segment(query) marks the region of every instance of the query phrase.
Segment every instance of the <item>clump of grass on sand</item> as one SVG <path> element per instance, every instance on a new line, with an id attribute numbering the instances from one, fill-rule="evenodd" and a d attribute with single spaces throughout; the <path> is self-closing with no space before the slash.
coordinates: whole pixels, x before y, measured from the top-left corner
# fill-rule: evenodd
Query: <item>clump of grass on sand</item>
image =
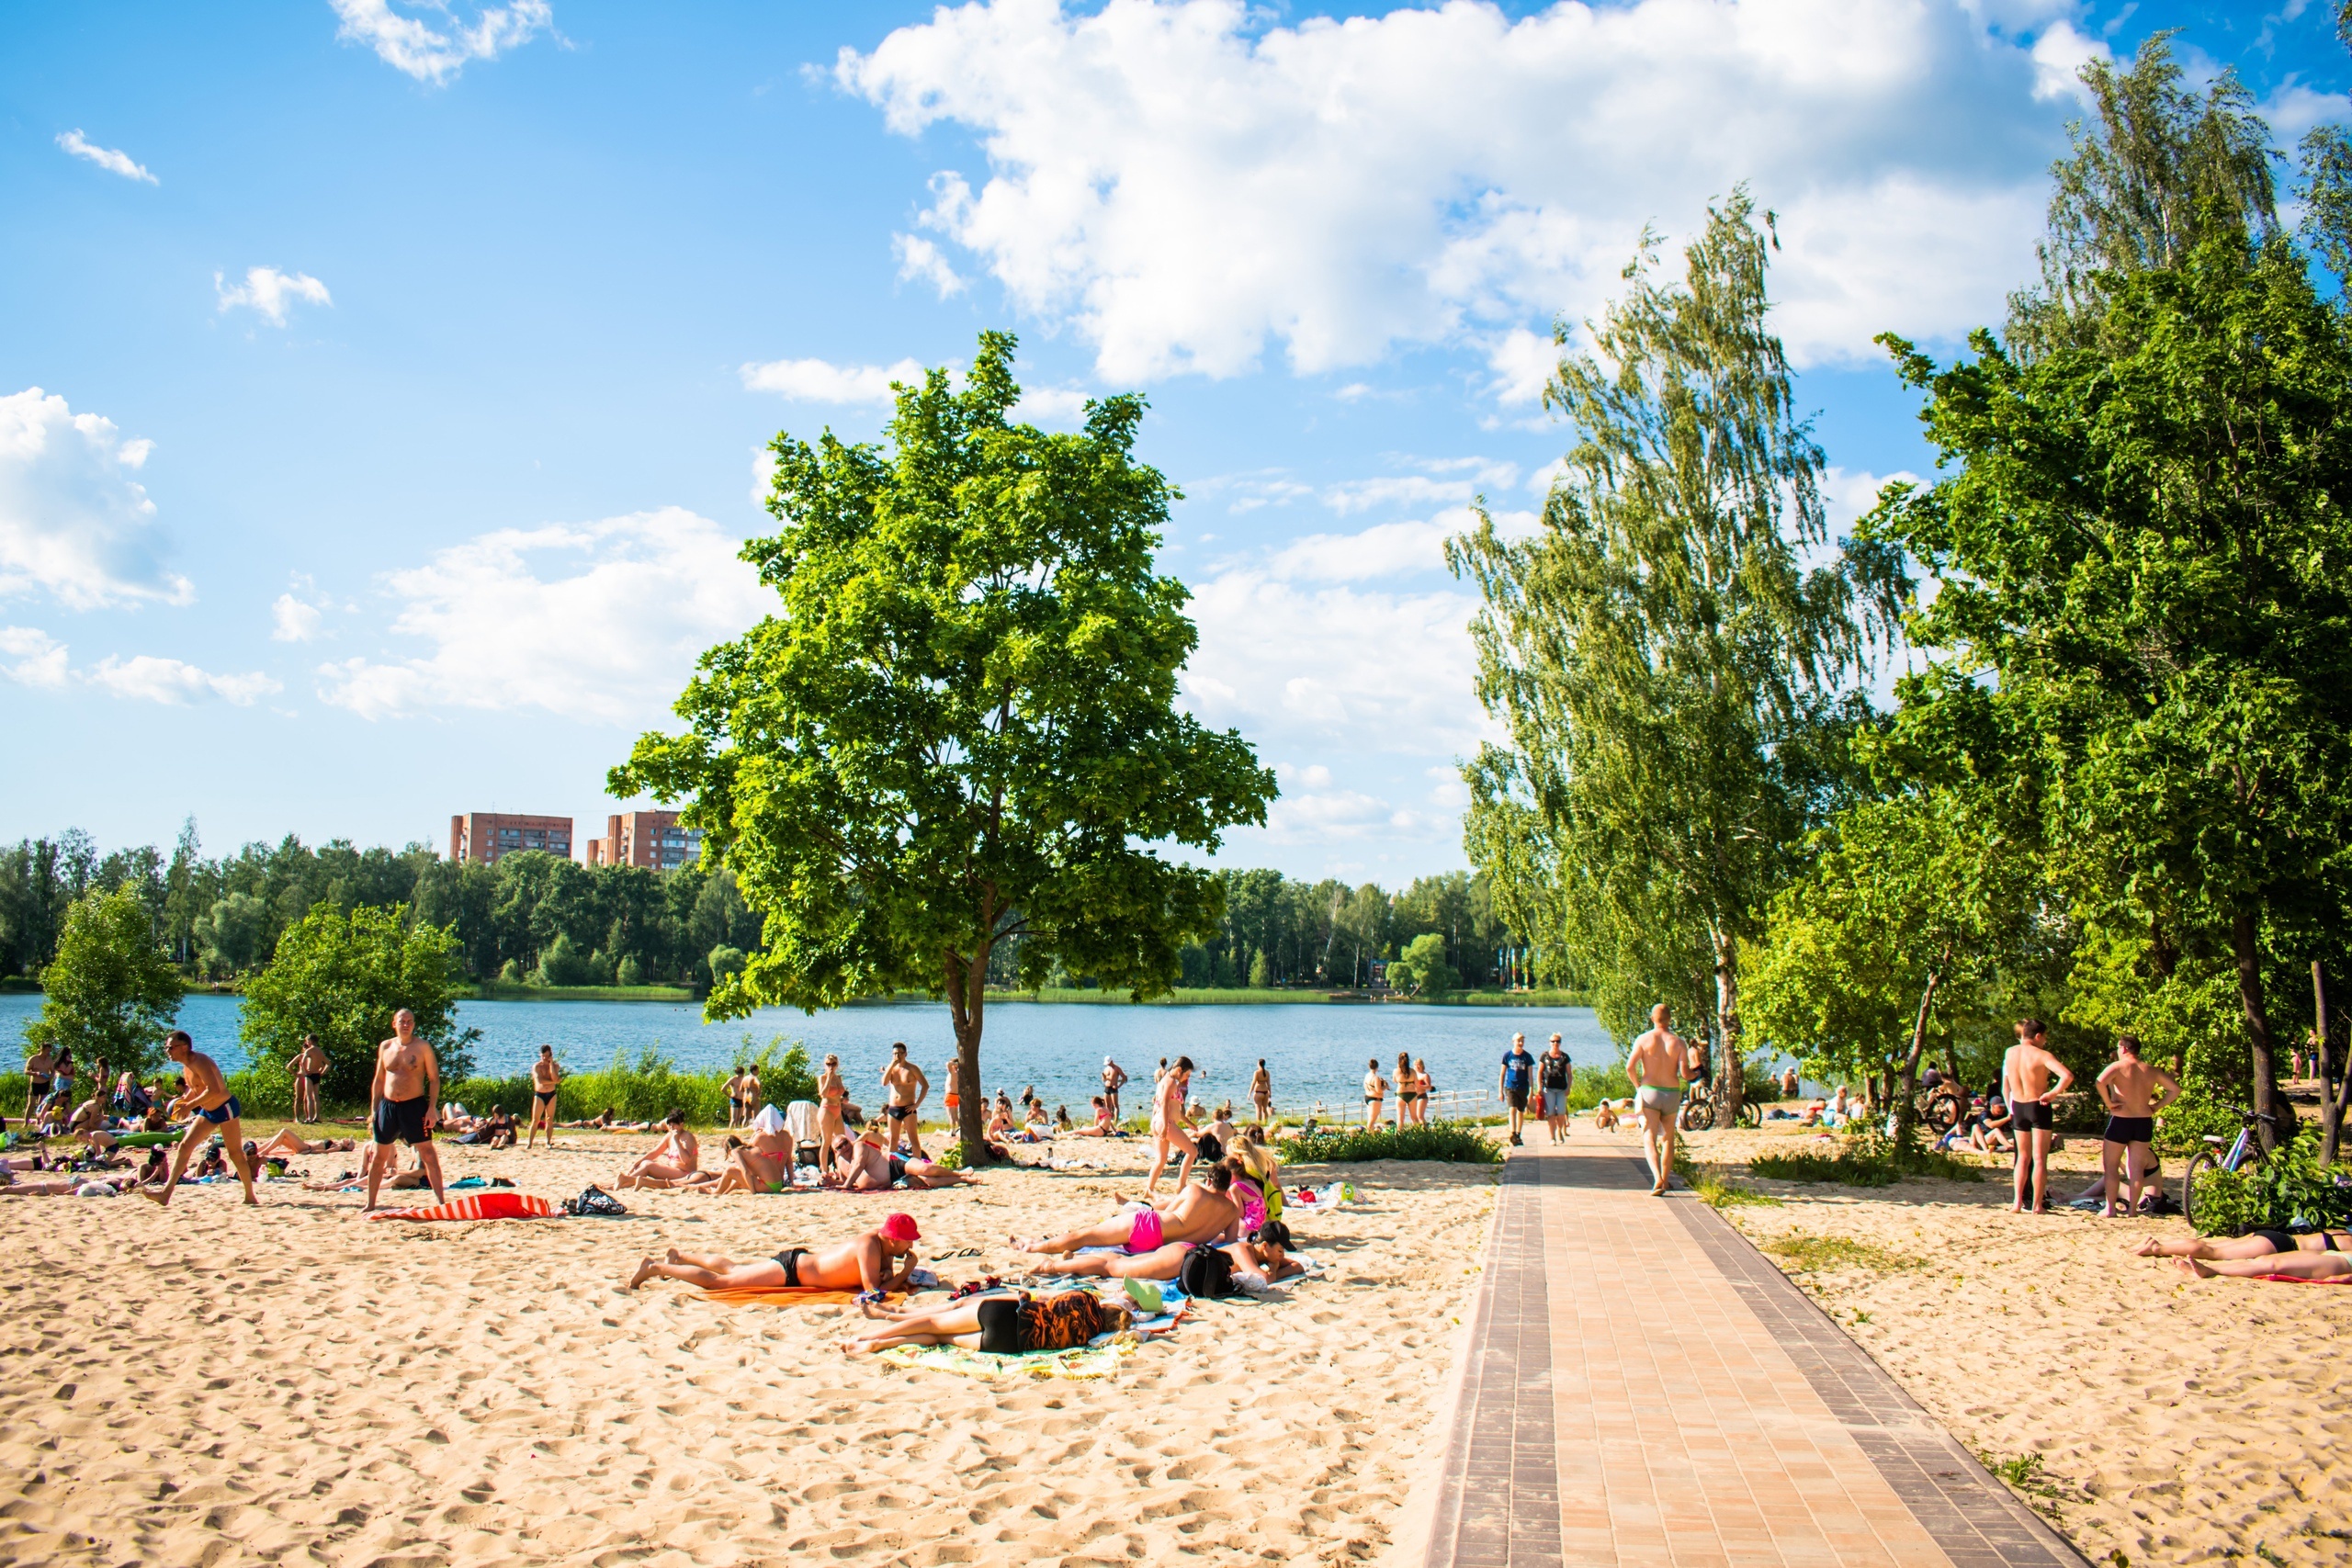
<path id="1" fill-rule="evenodd" d="M 1797 1182 L 1833 1183 L 1861 1188 L 1885 1187 L 1905 1179 L 1929 1178 L 1963 1182 L 1983 1181 L 1984 1168 L 1944 1152 L 1920 1148 L 1902 1149 L 1882 1137 L 1863 1137 L 1851 1141 L 1834 1156 L 1810 1151 L 1760 1154 L 1748 1162 L 1749 1174 L 1759 1178 Z"/>
<path id="2" fill-rule="evenodd" d="M 1781 1206 L 1782 1200 L 1755 1190 L 1727 1179 L 1718 1167 L 1700 1167 L 1689 1175 L 1690 1189 L 1702 1201 L 1718 1210 L 1737 1206 Z"/>
<path id="3" fill-rule="evenodd" d="M 1796 1271 L 1815 1272 L 1844 1269 L 1858 1269 L 1881 1273 L 1903 1271 L 1920 1267 L 1923 1261 L 1866 1242 L 1860 1242 L 1845 1237 L 1795 1234 L 1766 1243 L 1765 1251 L 1790 1260 Z"/>

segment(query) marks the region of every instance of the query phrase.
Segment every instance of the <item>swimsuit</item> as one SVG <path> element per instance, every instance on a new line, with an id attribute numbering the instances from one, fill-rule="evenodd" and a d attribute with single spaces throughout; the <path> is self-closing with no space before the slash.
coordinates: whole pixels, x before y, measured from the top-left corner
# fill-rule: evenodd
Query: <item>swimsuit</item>
<path id="1" fill-rule="evenodd" d="M 1135 1214 L 1131 1223 L 1130 1235 L 1124 1249 L 1131 1255 L 1141 1255 L 1155 1251 L 1164 1245 L 1163 1219 L 1157 1210 L 1146 1209 Z"/>
<path id="2" fill-rule="evenodd" d="M 205 1121 L 217 1125 L 241 1116 L 241 1105 L 236 1096 L 231 1094 L 221 1106 L 210 1109 L 198 1109 L 197 1115 Z"/>
<path id="3" fill-rule="evenodd" d="M 2020 1132 L 2031 1130 L 2054 1131 L 2054 1118 L 2052 1108 L 2045 1102 L 2035 1100 L 2011 1101 L 2010 1110 L 2015 1128 Z"/>
<path id="4" fill-rule="evenodd" d="M 894 1185 L 905 1178 L 906 1163 L 901 1156 L 892 1154 L 888 1156 L 888 1175 L 889 1182 Z"/>
<path id="5" fill-rule="evenodd" d="M 533 1092 L 535 1100 L 542 1104 L 554 1100 L 557 1097 L 559 1090 L 549 1090 L 542 1091 L 535 1089 Z"/>
<path id="6" fill-rule="evenodd" d="M 887 1105 L 883 1108 L 887 1115 L 894 1122 L 912 1116 L 916 1113 L 916 1106 Z"/>
<path id="7" fill-rule="evenodd" d="M 799 1259 L 810 1256 L 810 1249 L 798 1247 L 789 1247 L 774 1256 L 784 1270 L 786 1288 L 799 1288 L 802 1283 L 799 1277 Z"/>
<path id="8" fill-rule="evenodd" d="M 405 1100 L 386 1099 L 379 1102 L 374 1119 L 373 1138 L 376 1145 L 389 1146 L 396 1141 L 406 1143 L 413 1147 L 431 1140 L 431 1131 L 424 1120 L 426 1097 L 420 1096 Z"/>
<path id="9" fill-rule="evenodd" d="M 983 1353 L 1006 1354 L 1069 1349 L 1086 1344 L 1097 1332 L 1099 1318 L 1093 1294 L 1086 1290 L 1069 1290 L 1035 1301 L 1024 1295 L 985 1297 L 975 1305 Z"/>
<path id="10" fill-rule="evenodd" d="M 2103 1141 L 2122 1144 L 2149 1143 L 2153 1141 L 2154 1117 L 2125 1117 L 2109 1114 L 2103 1135 Z"/>
<path id="11" fill-rule="evenodd" d="M 958 1094 L 950 1091 L 944 1098 L 945 1108 L 953 1111 L 960 1106 L 960 1098 Z"/>
<path id="12" fill-rule="evenodd" d="M 1683 1097 L 1683 1089 L 1678 1087 L 1650 1086 L 1645 1085 L 1638 1089 L 1636 1097 L 1639 1104 L 1644 1108 L 1669 1114 L 1679 1110 Z"/>

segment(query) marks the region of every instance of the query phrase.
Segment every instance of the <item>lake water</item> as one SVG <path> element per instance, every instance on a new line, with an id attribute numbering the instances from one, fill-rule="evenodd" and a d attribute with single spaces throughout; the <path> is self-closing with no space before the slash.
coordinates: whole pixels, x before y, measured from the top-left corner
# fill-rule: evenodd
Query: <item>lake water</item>
<path id="1" fill-rule="evenodd" d="M 1107 1055 L 1143 1084 L 1125 1090 L 1125 1109 L 1141 1111 L 1158 1060 L 1185 1055 L 1196 1063 L 1195 1096 L 1210 1104 L 1228 1097 L 1242 1102 L 1258 1058 L 1265 1058 L 1282 1107 L 1359 1107 L 1365 1062 L 1376 1056 L 1390 1078 L 1400 1050 L 1426 1060 L 1438 1089 L 1491 1092 L 1512 1032 L 1525 1032 L 1535 1052 L 1554 1031 L 1580 1067 L 1622 1059 L 1589 1009 L 1439 1007 L 1396 1004 L 1148 1005 L 990 1002 L 982 1043 L 983 1084 L 1017 1094 L 1027 1086 L 1081 1118 Z M 571 1069 L 593 1069 L 652 1048 L 685 1070 L 728 1066 L 748 1032 L 760 1044 L 778 1035 L 805 1043 L 814 1059 L 837 1052 L 854 1095 L 876 1080 L 893 1041 L 903 1041 L 937 1086 L 953 1051 L 953 1030 L 944 1003 L 863 1004 L 813 1016 L 779 1009 L 725 1024 L 705 1025 L 694 1003 L 527 1000 L 460 1002 L 458 1023 L 483 1032 L 475 1053 L 478 1071 L 502 1076 L 523 1072 L 544 1043 Z M 201 1048 L 233 1071 L 244 1064 L 237 1034 L 241 998 L 200 994 L 187 998 L 178 1019 Z M 0 994 L 0 1042 L 16 1043 L 41 1004 L 38 995 Z"/>

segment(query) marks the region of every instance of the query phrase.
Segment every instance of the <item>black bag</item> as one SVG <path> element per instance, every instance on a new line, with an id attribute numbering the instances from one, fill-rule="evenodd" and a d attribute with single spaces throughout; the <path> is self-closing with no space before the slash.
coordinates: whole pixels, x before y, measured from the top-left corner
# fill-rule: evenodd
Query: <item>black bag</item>
<path id="1" fill-rule="evenodd" d="M 592 1184 L 577 1198 L 564 1201 L 561 1207 L 566 1215 L 585 1217 L 627 1215 L 628 1210 L 620 1201 Z"/>
<path id="2" fill-rule="evenodd" d="M 1230 1257 L 1216 1247 L 1195 1245 L 1186 1254 L 1180 1266 L 1178 1283 L 1186 1295 L 1198 1299 L 1219 1299 L 1236 1294 L 1232 1278 L 1233 1269 Z"/>

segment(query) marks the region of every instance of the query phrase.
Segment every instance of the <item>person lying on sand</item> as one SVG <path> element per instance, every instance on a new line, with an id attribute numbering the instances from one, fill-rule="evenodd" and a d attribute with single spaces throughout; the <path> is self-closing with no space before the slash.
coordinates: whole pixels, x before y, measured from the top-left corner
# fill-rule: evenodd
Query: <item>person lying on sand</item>
<path id="1" fill-rule="evenodd" d="M 2259 1278 L 2272 1274 L 2315 1280 L 2352 1276 L 2352 1257 L 2343 1252 L 2297 1251 L 2281 1255 L 2209 1261 L 2190 1257 L 2176 1258 L 2176 1265 L 2185 1273 L 2202 1280 L 2220 1275 L 2245 1278 Z"/>
<path id="2" fill-rule="evenodd" d="M 1091 1105 L 1094 1120 L 1091 1126 L 1073 1130 L 1070 1135 L 1101 1137 L 1112 1135 L 1114 1124 L 1113 1117 L 1105 1099 L 1099 1095 L 1092 1098 Z"/>
<path id="3" fill-rule="evenodd" d="M 566 1130 L 612 1130 L 616 1126 L 614 1108 L 606 1107 L 595 1117 L 580 1121 L 559 1122 L 558 1126 Z"/>
<path id="4" fill-rule="evenodd" d="M 2278 1229 L 2259 1228 L 2233 1238 L 2198 1237 L 2180 1239 L 2147 1238 L 2131 1249 L 2133 1256 L 2186 1258 L 2211 1261 L 2259 1258 L 2297 1253 L 2324 1254 L 2352 1251 L 2352 1231 L 2335 1230 L 2299 1235 Z"/>
<path id="5" fill-rule="evenodd" d="M 895 1347 L 953 1344 L 991 1354 L 1056 1351 L 1083 1347 L 1099 1334 L 1121 1332 L 1131 1325 L 1131 1309 L 1125 1302 L 1107 1300 L 1088 1289 L 1071 1289 L 1033 1298 L 1025 1294 L 990 1296 L 924 1312 L 865 1309 L 879 1320 L 863 1333 L 842 1342 L 845 1354 L 870 1353 Z"/>
<path id="6" fill-rule="evenodd" d="M 1174 1243 L 1209 1240 L 1222 1235 L 1238 1221 L 1241 1210 L 1228 1195 L 1234 1174 L 1231 1165 L 1220 1158 L 1208 1165 L 1204 1181 L 1188 1183 L 1156 1207 L 1121 1215 L 1055 1237 L 1026 1240 L 1014 1236 L 1010 1243 L 1016 1250 L 1049 1255 L 1067 1255 L 1090 1247 L 1121 1247 L 1131 1255 L 1145 1255 Z M 1213 1139 L 1203 1138 L 1203 1153 L 1215 1146 Z"/>
<path id="7" fill-rule="evenodd" d="M 262 1158 L 289 1158 L 293 1156 L 354 1151 L 354 1141 L 327 1139 L 315 1142 L 306 1141 L 290 1127 L 282 1130 L 267 1140 L 254 1145 L 253 1152 Z"/>
<path id="8" fill-rule="evenodd" d="M 1091 1253 L 1071 1258 L 1055 1266 L 1053 1273 L 1069 1276 L 1169 1280 L 1178 1277 L 1183 1259 L 1199 1244 L 1180 1242 L 1167 1245 L 1147 1254 Z M 1220 1247 L 1231 1260 L 1237 1274 L 1251 1275 L 1270 1283 L 1305 1273 L 1305 1266 L 1287 1257 L 1293 1237 L 1283 1222 L 1269 1222 L 1244 1239 Z"/>
<path id="9" fill-rule="evenodd" d="M 645 1257 L 626 1284 L 632 1291 L 650 1278 L 675 1279 L 707 1290 L 744 1288 L 802 1288 L 856 1289 L 865 1292 L 904 1291 L 918 1261 L 911 1248 L 921 1235 L 911 1216 L 899 1213 L 888 1215 L 880 1225 L 851 1240 L 820 1248 L 786 1247 L 770 1258 L 739 1264 L 724 1257 L 698 1257 L 670 1248 L 663 1261 Z"/>
<path id="10" fill-rule="evenodd" d="M 623 1168 L 616 1178 L 615 1188 L 624 1190 L 636 1187 L 658 1189 L 687 1185 L 699 1169 L 699 1145 L 694 1134 L 686 1128 L 683 1110 L 673 1108 L 665 1118 L 667 1132 L 651 1151 Z"/>
<path id="11" fill-rule="evenodd" d="M 918 1156 L 901 1156 L 888 1152 L 872 1140 L 888 1134 L 870 1125 L 865 1137 L 854 1138 L 845 1134 L 837 1137 L 833 1147 L 834 1168 L 822 1178 L 825 1185 L 845 1191 L 875 1191 L 890 1190 L 901 1179 L 913 1188 L 926 1190 L 978 1182 L 978 1178 Z"/>

